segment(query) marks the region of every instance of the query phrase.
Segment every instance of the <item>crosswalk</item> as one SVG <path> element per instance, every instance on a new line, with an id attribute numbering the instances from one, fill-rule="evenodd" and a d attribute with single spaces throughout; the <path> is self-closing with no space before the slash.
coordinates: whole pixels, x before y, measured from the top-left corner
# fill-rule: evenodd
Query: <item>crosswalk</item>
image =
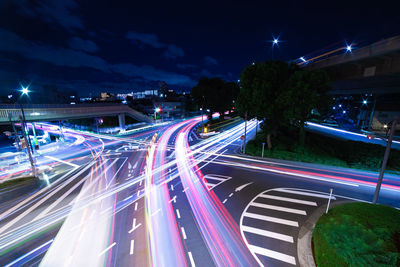
<path id="1" fill-rule="evenodd" d="M 213 174 L 208 174 L 204 176 L 204 182 L 207 187 L 207 188 L 209 191 L 213 189 L 215 187 L 219 185 L 228 180 L 232 179 L 232 177 L 223 175 Z"/>
<path id="2" fill-rule="evenodd" d="M 267 190 L 257 195 L 247 206 L 241 216 L 240 223 L 240 229 L 242 236 L 251 252 L 261 266 L 294 266 L 298 265 L 297 258 L 297 240 L 299 229 L 305 222 L 310 214 L 318 207 L 327 203 L 329 197 L 328 193 L 292 188 L 276 188 Z M 336 200 L 333 195 L 332 200 Z"/>

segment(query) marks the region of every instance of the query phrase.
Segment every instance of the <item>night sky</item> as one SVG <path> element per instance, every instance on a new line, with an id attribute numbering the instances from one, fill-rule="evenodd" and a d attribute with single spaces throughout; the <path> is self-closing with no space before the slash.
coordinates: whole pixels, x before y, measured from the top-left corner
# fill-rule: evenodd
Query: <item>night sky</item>
<path id="1" fill-rule="evenodd" d="M 396 1 L 200 1 L 142 1 L 0 0 L 0 94 L 4 95 L 23 84 L 30 84 L 32 90 L 39 90 L 43 84 L 56 85 L 60 90 L 77 90 L 80 96 L 97 95 L 102 91 L 121 92 L 135 91 L 157 87 L 159 81 L 166 81 L 172 89 L 189 90 L 201 76 L 218 76 L 227 80 L 237 80 L 242 69 L 251 62 L 271 59 L 271 36 L 280 37 L 280 46 L 274 52 L 274 59 L 289 60 L 317 53 L 322 49 L 342 46 L 345 42 L 354 43 L 356 47 L 400 34 L 400 15 Z"/>

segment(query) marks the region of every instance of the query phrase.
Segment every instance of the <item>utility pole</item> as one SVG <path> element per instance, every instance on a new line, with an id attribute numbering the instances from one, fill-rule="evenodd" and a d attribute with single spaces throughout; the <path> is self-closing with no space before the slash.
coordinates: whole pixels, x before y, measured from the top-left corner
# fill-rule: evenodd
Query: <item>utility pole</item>
<path id="1" fill-rule="evenodd" d="M 23 121 L 22 122 L 22 128 L 25 135 L 26 135 L 26 132 L 25 132 L 27 128 L 25 116 L 24 110 L 22 104 L 19 104 L 21 109 Z M 31 141 L 29 137 L 29 127 L 28 130 L 28 141 L 27 145 L 29 145 L 29 147 L 33 155 L 34 152 Z"/>
<path id="2" fill-rule="evenodd" d="M 386 148 L 382 165 L 377 183 L 373 201 L 373 204 L 376 204 L 378 199 L 381 186 L 388 159 L 389 159 L 390 151 L 391 146 L 393 138 L 395 132 L 395 128 L 397 123 L 398 118 L 396 117 L 393 121 L 391 127 L 389 137 L 388 139 Z"/>
<path id="3" fill-rule="evenodd" d="M 24 119 L 23 121 L 23 116 L 20 116 L 21 123 L 23 127 L 23 135 L 25 143 L 26 144 L 29 158 L 32 170 L 32 173 L 34 177 L 37 177 L 36 169 L 34 163 L 33 157 L 32 156 L 31 151 L 28 144 L 29 144 L 27 138 L 25 130 Z"/>
<path id="4" fill-rule="evenodd" d="M 245 113 L 245 127 L 244 140 L 243 153 L 245 154 L 246 141 L 247 129 L 247 110 Z"/>

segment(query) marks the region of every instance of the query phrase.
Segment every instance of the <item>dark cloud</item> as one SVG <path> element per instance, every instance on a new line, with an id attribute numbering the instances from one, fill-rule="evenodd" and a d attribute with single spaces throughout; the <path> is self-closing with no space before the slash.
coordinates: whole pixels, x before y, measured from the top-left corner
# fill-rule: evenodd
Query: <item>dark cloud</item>
<path id="1" fill-rule="evenodd" d="M 12 32 L 0 28 L 0 40 L 7 40 L 7 42 L 0 42 L 0 51 L 4 52 L 17 54 L 33 60 L 40 60 L 54 65 L 73 68 L 84 67 L 90 68 L 107 73 L 115 73 L 129 77 L 140 77 L 148 81 L 156 81 L 163 80 L 170 84 L 186 86 L 191 86 L 194 82 L 189 76 L 160 70 L 148 65 L 139 66 L 129 63 L 112 64 L 100 57 L 88 54 L 84 52 L 60 47 L 55 47 L 27 40 Z"/>
<path id="2" fill-rule="evenodd" d="M 176 68 L 183 69 L 193 69 L 198 68 L 198 66 L 193 64 L 189 64 L 179 63 L 175 65 L 178 67 Z"/>
<path id="3" fill-rule="evenodd" d="M 205 56 L 204 59 L 206 65 L 217 65 L 218 63 L 218 61 L 214 58 L 210 56 Z"/>
<path id="4" fill-rule="evenodd" d="M 178 57 L 182 57 L 184 56 L 184 52 L 183 49 L 172 44 L 170 44 L 167 49 L 163 54 L 164 57 L 170 59 L 174 59 Z"/>
<path id="5" fill-rule="evenodd" d="M 75 50 L 80 50 L 93 53 L 98 51 L 99 49 L 99 48 L 93 41 L 87 40 L 82 39 L 78 37 L 74 37 L 69 40 L 68 45 L 72 48 L 77 49 Z"/>
<path id="6" fill-rule="evenodd" d="M 73 0 L 65 0 L 61 1 L 51 0 L 16 0 L 11 2 L 17 6 L 17 11 L 21 14 L 33 18 L 37 18 L 49 24 L 57 24 L 69 31 L 76 29 L 84 29 L 84 24 L 80 17 L 73 13 L 78 9 L 78 4 Z"/>
<path id="7" fill-rule="evenodd" d="M 166 45 L 160 42 L 158 39 L 157 35 L 153 34 L 141 33 L 134 31 L 130 31 L 126 33 L 125 37 L 130 40 L 136 43 L 142 44 L 150 46 L 154 48 L 164 48 Z"/>
<path id="8" fill-rule="evenodd" d="M 137 45 L 139 45 L 139 47 L 144 48 L 144 46 L 149 46 L 157 49 L 166 48 L 162 55 L 166 58 L 169 59 L 175 59 L 179 57 L 183 57 L 184 55 L 184 50 L 181 48 L 173 44 L 169 44 L 163 43 L 159 40 L 157 34 L 141 33 L 134 31 L 130 31 L 126 33 L 125 37 L 130 40 Z"/>

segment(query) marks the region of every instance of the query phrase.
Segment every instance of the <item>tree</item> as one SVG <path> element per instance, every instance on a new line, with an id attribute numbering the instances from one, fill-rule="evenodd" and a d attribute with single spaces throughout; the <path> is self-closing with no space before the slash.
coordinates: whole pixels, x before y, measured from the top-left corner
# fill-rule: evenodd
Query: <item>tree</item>
<path id="1" fill-rule="evenodd" d="M 266 134 L 268 150 L 272 148 L 271 135 L 276 134 L 279 128 L 288 118 L 283 117 L 284 113 L 282 112 L 284 108 L 280 103 L 276 101 L 278 98 L 287 88 L 288 81 L 291 74 L 297 68 L 293 65 L 290 65 L 284 62 L 276 61 L 271 61 L 269 62 L 257 63 L 246 67 L 241 74 L 240 90 L 237 107 L 239 113 L 243 118 L 247 114 L 247 119 L 256 118 L 264 121 L 262 127 Z"/>
<path id="2" fill-rule="evenodd" d="M 198 85 L 192 88 L 191 93 L 194 102 L 200 107 L 210 110 L 209 114 L 209 118 L 211 121 L 213 112 L 219 112 L 222 119 L 224 116 L 224 112 L 228 110 L 232 109 L 234 101 L 235 100 L 239 90 L 238 86 L 234 83 L 230 82 L 226 82 L 219 78 L 210 78 L 204 77 L 199 80 Z"/>
<path id="3" fill-rule="evenodd" d="M 305 141 L 305 128 L 304 130 L 305 122 L 310 118 L 312 110 L 316 108 L 321 110 L 328 105 L 330 98 L 326 95 L 330 88 L 329 78 L 325 72 L 320 70 L 315 71 L 297 70 L 291 76 L 288 83 L 288 88 L 280 94 L 277 100 L 280 106 L 285 107 L 283 111 L 284 117 L 289 118 L 288 123 L 299 128 L 299 142 L 302 147 Z"/>

